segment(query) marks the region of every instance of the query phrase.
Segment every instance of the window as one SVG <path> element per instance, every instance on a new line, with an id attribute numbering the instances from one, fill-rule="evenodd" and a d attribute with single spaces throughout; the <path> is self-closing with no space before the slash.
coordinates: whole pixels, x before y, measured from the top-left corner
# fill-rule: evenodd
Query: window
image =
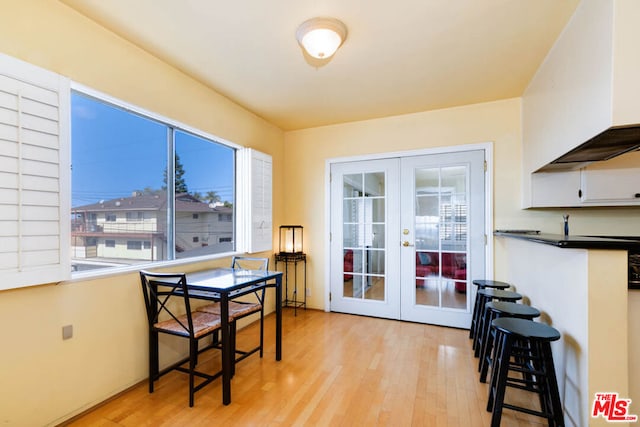
<path id="1" fill-rule="evenodd" d="M 142 248 L 142 242 L 140 241 L 127 241 L 127 250 L 141 250 Z"/>
<path id="2" fill-rule="evenodd" d="M 220 214 L 218 217 L 218 221 L 225 222 L 230 222 L 233 220 L 233 216 L 230 214 Z"/>
<path id="3" fill-rule="evenodd" d="M 143 212 L 127 212 L 126 215 L 127 222 L 140 221 L 141 221 L 144 219 Z"/>
<path id="4" fill-rule="evenodd" d="M 113 99 L 71 82 L 67 78 L 0 53 L 0 163 L 9 165 L 0 172 L 0 189 L 5 197 L 1 203 L 7 213 L 0 235 L 7 243 L 0 248 L 0 290 L 64 281 L 74 272 L 96 270 L 186 258 L 192 258 L 236 250 L 254 252 L 271 249 L 271 156 L 208 136 L 202 132 Z M 127 250 L 126 241 L 138 241 L 142 250 Z M 188 238 L 194 235 L 200 236 L 197 243 Z M 252 203 L 257 196 L 261 202 Z"/>
<path id="5" fill-rule="evenodd" d="M 72 181 L 71 249 L 74 271 L 105 269 L 113 265 L 130 265 L 201 256 L 235 250 L 233 244 L 235 233 L 234 215 L 235 197 L 235 166 L 236 150 L 232 147 L 156 119 L 126 109 L 74 90 L 71 95 Z M 116 240 L 126 241 L 126 249 L 106 251 L 86 249 L 90 242 L 104 242 L 105 248 L 114 248 Z M 221 234 L 229 240 L 215 241 Z M 218 220 L 221 216 L 226 220 L 222 223 Z"/>

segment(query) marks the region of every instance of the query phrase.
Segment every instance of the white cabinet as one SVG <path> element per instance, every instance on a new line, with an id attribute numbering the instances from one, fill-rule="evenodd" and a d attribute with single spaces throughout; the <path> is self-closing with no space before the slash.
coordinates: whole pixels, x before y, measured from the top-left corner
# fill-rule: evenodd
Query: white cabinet
<path id="1" fill-rule="evenodd" d="M 535 173 L 531 175 L 531 207 L 560 207 L 577 206 L 581 204 L 579 193 L 581 185 L 581 170 L 574 171 L 552 172 L 547 172 Z"/>
<path id="2" fill-rule="evenodd" d="M 640 205 L 640 152 L 632 152 L 607 161 L 593 163 L 586 167 L 578 170 L 553 172 L 544 172 L 531 174 L 531 207 L 576 207 L 599 206 L 621 206 Z"/>
<path id="3" fill-rule="evenodd" d="M 640 152 L 632 152 L 607 161 L 594 163 L 581 170 L 581 185 L 582 195 L 581 200 L 584 206 L 611 206 L 640 205 Z"/>
<path id="4" fill-rule="evenodd" d="M 582 171 L 581 178 L 582 201 L 584 204 L 613 205 L 631 205 L 640 204 L 640 168 L 631 168 L 627 169 L 609 170 L 604 169 L 598 170 L 590 170 L 586 169 Z"/>

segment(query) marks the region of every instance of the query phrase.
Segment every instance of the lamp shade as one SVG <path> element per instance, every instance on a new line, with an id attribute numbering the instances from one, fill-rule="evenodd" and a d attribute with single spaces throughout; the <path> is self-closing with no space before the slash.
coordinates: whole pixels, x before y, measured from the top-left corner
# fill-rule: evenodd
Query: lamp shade
<path id="1" fill-rule="evenodd" d="M 307 53 L 313 57 L 319 59 L 325 59 L 332 56 L 345 40 L 347 33 L 345 25 L 339 20 L 332 18 L 313 18 L 306 21 L 300 25 L 296 33 L 297 40 Z"/>
<path id="2" fill-rule="evenodd" d="M 280 228 L 280 253 L 289 254 L 302 253 L 303 249 L 303 227 L 299 225 L 282 225 Z"/>

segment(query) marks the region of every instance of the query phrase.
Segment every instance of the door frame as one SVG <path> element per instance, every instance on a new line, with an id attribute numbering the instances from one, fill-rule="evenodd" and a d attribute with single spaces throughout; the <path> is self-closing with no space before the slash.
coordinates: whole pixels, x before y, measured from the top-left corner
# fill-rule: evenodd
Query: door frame
<path id="1" fill-rule="evenodd" d="M 395 157 L 407 157 L 440 154 L 454 153 L 475 150 L 484 150 L 486 163 L 485 186 L 485 222 L 484 226 L 486 239 L 485 250 L 485 265 L 486 279 L 493 280 L 493 247 L 494 249 L 492 232 L 493 228 L 493 142 L 480 143 L 412 150 L 346 157 L 334 158 L 325 160 L 325 197 L 324 204 L 325 210 L 324 239 L 324 312 L 330 312 L 331 271 L 330 267 L 331 247 L 330 243 L 331 233 L 331 167 L 333 163 L 339 163 L 357 161 L 377 160 Z"/>

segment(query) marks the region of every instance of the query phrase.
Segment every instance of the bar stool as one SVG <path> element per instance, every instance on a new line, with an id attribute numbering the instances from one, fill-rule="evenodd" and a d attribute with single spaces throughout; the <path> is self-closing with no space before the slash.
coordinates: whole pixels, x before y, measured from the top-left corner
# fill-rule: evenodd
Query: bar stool
<path id="1" fill-rule="evenodd" d="M 496 333 L 493 360 L 493 366 L 487 406 L 487 411 L 492 413 L 491 427 L 499 427 L 503 408 L 510 409 L 541 417 L 546 418 L 550 427 L 564 426 L 564 421 L 551 349 L 550 342 L 560 339 L 560 333 L 555 329 L 545 324 L 523 319 L 503 317 L 493 320 L 491 324 Z M 510 404 L 504 403 L 505 394 L 507 386 L 538 393 L 540 400 L 540 411 Z M 522 373 L 522 378 L 516 378 L 508 376 L 510 371 Z"/>
<path id="2" fill-rule="evenodd" d="M 533 307 L 527 305 L 510 302 L 496 301 L 486 303 L 485 308 L 485 315 L 481 332 L 480 342 L 481 342 L 479 363 L 480 381 L 485 384 L 488 368 L 491 364 L 491 356 L 494 339 L 494 334 L 491 328 L 491 323 L 495 318 L 508 317 L 532 320 L 540 316 L 540 311 Z"/>
<path id="3" fill-rule="evenodd" d="M 480 332 L 484 327 L 482 323 L 483 322 L 486 303 L 496 300 L 498 301 L 511 302 L 515 302 L 522 299 L 522 295 L 516 292 L 489 288 L 478 290 L 476 297 L 476 301 L 479 301 L 480 305 L 478 309 L 476 324 L 473 341 L 474 356 L 479 358 L 480 352 Z"/>
<path id="4" fill-rule="evenodd" d="M 488 288 L 505 290 L 511 286 L 509 283 L 498 281 L 491 280 L 477 279 L 472 282 L 477 288 L 479 290 Z M 472 315 L 472 320 L 469 334 L 469 338 L 472 339 L 475 337 L 476 328 L 478 317 L 481 311 L 479 306 L 480 302 L 476 296 L 474 307 Z"/>

